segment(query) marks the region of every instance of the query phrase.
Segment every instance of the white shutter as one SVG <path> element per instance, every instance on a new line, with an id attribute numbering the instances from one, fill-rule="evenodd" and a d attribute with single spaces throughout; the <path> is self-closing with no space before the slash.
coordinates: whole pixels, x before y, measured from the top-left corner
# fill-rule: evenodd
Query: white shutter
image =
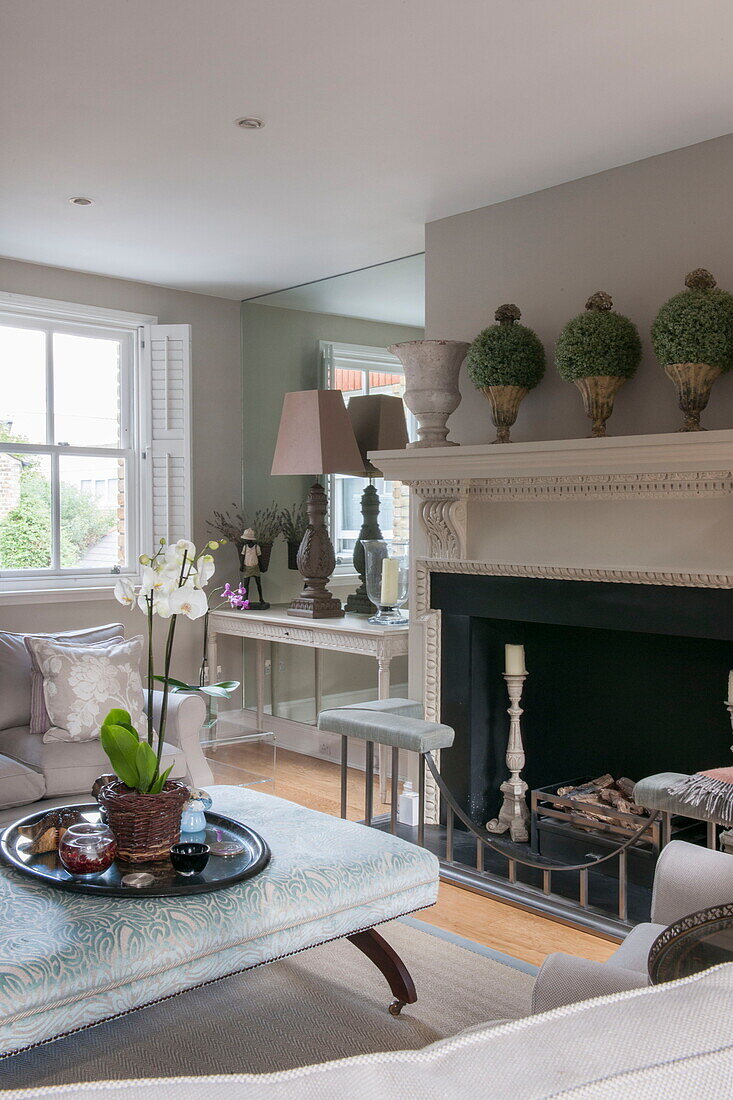
<path id="1" fill-rule="evenodd" d="M 143 331 L 148 397 L 146 460 L 147 472 L 146 528 L 152 536 L 151 547 L 156 546 L 161 538 L 171 541 L 192 537 L 191 472 L 191 326 L 183 324 L 145 326 Z"/>

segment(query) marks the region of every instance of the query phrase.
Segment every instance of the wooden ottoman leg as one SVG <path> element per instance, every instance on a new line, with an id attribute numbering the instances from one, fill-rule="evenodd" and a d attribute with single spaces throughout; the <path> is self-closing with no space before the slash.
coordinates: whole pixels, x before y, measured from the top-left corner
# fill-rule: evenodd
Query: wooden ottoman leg
<path id="1" fill-rule="evenodd" d="M 413 979 L 400 957 L 387 941 L 372 928 L 346 937 L 370 959 L 386 978 L 394 998 L 388 1008 L 392 1015 L 397 1016 L 405 1004 L 413 1004 L 418 1000 Z"/>

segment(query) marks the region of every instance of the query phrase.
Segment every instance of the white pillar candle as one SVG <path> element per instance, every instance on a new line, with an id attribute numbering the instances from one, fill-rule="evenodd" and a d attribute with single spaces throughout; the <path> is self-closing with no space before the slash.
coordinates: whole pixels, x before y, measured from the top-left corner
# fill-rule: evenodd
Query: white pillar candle
<path id="1" fill-rule="evenodd" d="M 733 702 L 733 669 L 729 673 L 728 683 L 728 687 L 727 702 Z"/>
<path id="2" fill-rule="evenodd" d="M 398 585 L 399 563 L 397 558 L 385 557 L 382 562 L 381 588 L 380 601 L 382 606 L 387 606 L 392 607 L 397 603 L 398 597 Z"/>
<path id="3" fill-rule="evenodd" d="M 522 675 L 526 674 L 524 646 L 505 644 L 505 674 L 510 675 Z"/>

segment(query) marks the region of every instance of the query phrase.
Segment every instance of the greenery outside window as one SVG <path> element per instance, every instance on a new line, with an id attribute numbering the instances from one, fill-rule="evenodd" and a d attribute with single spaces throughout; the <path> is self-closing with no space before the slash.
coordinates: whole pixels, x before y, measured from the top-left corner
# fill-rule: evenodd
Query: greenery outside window
<path id="1" fill-rule="evenodd" d="M 6 294 L 0 301 L 0 589 L 17 591 L 110 584 L 111 574 L 136 573 L 140 525 L 140 481 L 137 366 L 140 321 L 154 319 L 128 315 L 121 326 L 94 317 L 99 311 L 78 307 L 75 318 L 68 306 L 55 315 L 52 306 L 64 303 L 46 303 L 35 316 L 27 304 L 14 312 L 13 306 L 30 301 Z"/>
<path id="2" fill-rule="evenodd" d="M 342 390 L 347 405 L 352 396 L 374 393 L 382 393 L 403 397 L 405 386 L 404 370 L 399 360 L 383 348 L 323 342 L 321 348 L 326 388 Z M 352 555 L 362 522 L 360 506 L 363 489 L 368 483 L 367 479 L 334 473 L 328 479 L 330 533 L 336 554 L 337 573 L 353 573 Z M 377 478 L 374 482 L 380 497 L 380 525 L 385 538 L 409 537 L 408 488 L 400 482 Z M 416 438 L 414 417 L 406 410 L 409 438 Z"/>

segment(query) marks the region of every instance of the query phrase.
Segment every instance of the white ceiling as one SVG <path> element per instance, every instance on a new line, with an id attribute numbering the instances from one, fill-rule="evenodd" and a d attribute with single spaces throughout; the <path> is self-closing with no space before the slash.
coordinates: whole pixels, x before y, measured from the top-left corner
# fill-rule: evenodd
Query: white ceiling
<path id="1" fill-rule="evenodd" d="M 368 319 L 423 328 L 425 323 L 425 255 L 418 254 L 357 271 L 351 272 L 258 297 L 254 300 L 261 304 L 279 307 Z"/>
<path id="2" fill-rule="evenodd" d="M 724 0 L 293 0 L 1 0 L 0 61 L 3 103 L 0 252 L 17 258 L 241 298 L 422 251 L 424 222 L 545 187 L 731 131 L 733 4 Z M 262 115 L 267 126 L 259 132 L 239 131 L 232 120 L 244 114 Z M 72 208 L 66 199 L 81 193 L 97 200 L 91 209 Z"/>

